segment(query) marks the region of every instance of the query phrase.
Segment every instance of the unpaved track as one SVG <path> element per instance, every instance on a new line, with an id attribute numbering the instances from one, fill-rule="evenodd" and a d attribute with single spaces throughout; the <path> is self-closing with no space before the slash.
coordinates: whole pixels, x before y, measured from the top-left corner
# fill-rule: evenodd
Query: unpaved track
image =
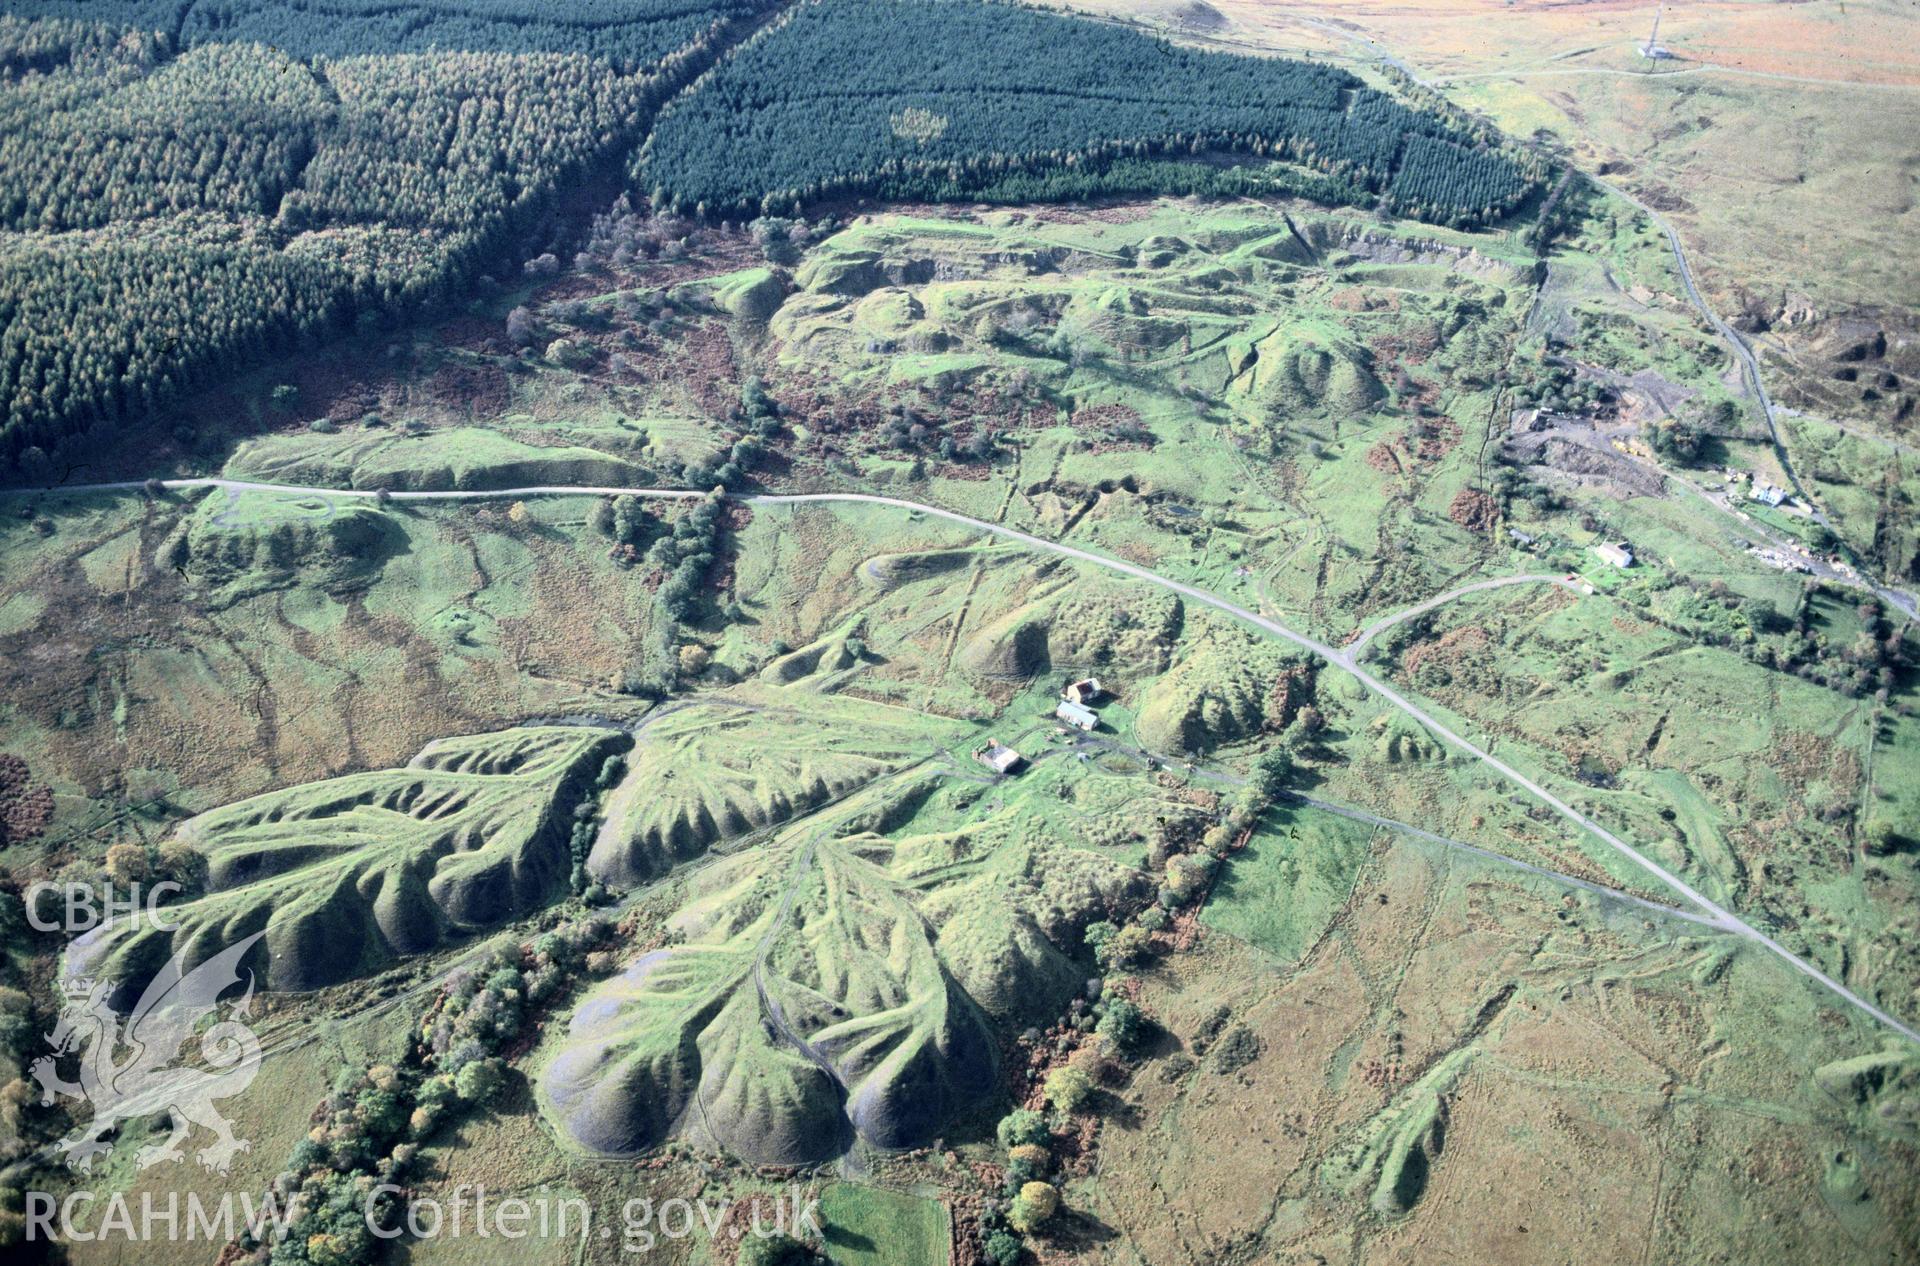
<path id="1" fill-rule="evenodd" d="M 1430 77 L 1421 82 L 1431 86 L 1482 80 L 1501 80 L 1556 76 L 1584 76 L 1623 77 L 1652 82 L 1704 74 L 1719 74 L 1848 90 L 1909 92 L 1920 91 L 1920 85 L 1905 83 L 1837 79 L 1758 70 L 1701 62 L 1678 69 L 1659 71 L 1618 67 L 1570 66 L 1536 66 L 1531 68 L 1453 73 Z"/>
<path id="2" fill-rule="evenodd" d="M 1635 207 L 1667 238 L 1676 265 L 1676 269 L 1689 300 L 1734 354 L 1759 405 L 1777 458 L 1795 493 L 1810 505 L 1815 504 L 1800 485 L 1781 438 L 1775 406 L 1764 384 L 1759 363 L 1745 337 L 1717 314 L 1698 287 L 1692 267 L 1676 229 L 1654 208 L 1619 185 L 1597 177 L 1589 177 L 1597 184 Z M 1815 515 L 1824 519 L 1816 508 Z"/>
<path id="3" fill-rule="evenodd" d="M 1652 207 L 1617 185 L 1592 175 L 1588 180 L 1621 198 L 1643 213 L 1667 238 L 1680 278 L 1691 302 L 1735 355 L 1762 411 L 1772 448 L 1792 491 L 1810 508 L 1810 518 L 1831 530 L 1831 520 L 1801 485 L 1782 436 L 1777 408 L 1764 385 L 1760 365 L 1745 337 L 1718 316 L 1699 289 L 1679 235 L 1672 225 Z M 1858 569 L 1860 583 L 1911 619 L 1920 619 L 1920 605 L 1912 595 L 1883 583 L 1862 569 Z M 1683 477 L 1675 476 L 1682 484 L 1687 482 Z"/>
<path id="4" fill-rule="evenodd" d="M 1418 604 L 1375 621 L 1348 642 L 1344 648 L 1349 655 L 1359 658 L 1369 643 L 1381 632 L 1469 594 L 1522 584 L 1551 584 L 1578 594 L 1578 587 L 1560 574 L 1524 574 L 1484 580 L 1468 584 L 1435 596 Z"/>
<path id="5" fill-rule="evenodd" d="M 1645 911 L 1699 925 L 1724 935 L 1728 930 L 1705 914 L 1652 901 L 1638 894 L 1551 869 L 1373 813 L 1363 808 L 1298 793 L 1287 793 L 1291 801 L 1382 830 L 1400 833 L 1606 899 L 1620 901 Z M 1098 733 L 1075 735 L 1071 752 L 1084 752 L 1089 749 L 1118 753 L 1148 763 L 1179 767 L 1186 762 L 1155 753 Z M 1185 764 L 1189 779 L 1237 788 L 1246 786 L 1249 780 L 1230 771 L 1206 767 L 1197 763 Z M 1044 752 L 1033 759 L 1045 759 Z"/>
<path id="6" fill-rule="evenodd" d="M 1920 1046 L 1920 1033 L 1726 909 L 1530 777 L 1454 731 L 1357 663 L 1352 652 L 1323 643 L 1228 599 L 1131 563 L 941 508 L 901 498 L 859 493 L 813 493 L 809 494 L 729 494 L 729 499 L 756 506 L 841 505 L 889 507 L 946 521 L 1145 582 L 1227 614 L 1271 636 L 1295 645 L 1353 675 L 1366 689 L 1417 722 L 1442 741 L 1469 756 L 1523 790 L 1694 905 L 1711 924 L 1753 942 L 1855 1008 Z M 217 487 L 223 490 L 408 502 L 454 502 L 552 496 L 590 495 L 692 500 L 710 495 L 694 490 L 551 485 L 482 491 L 413 491 L 388 493 L 285 485 L 211 477 L 158 481 L 168 492 Z M 28 491 L 76 494 L 136 490 L 149 486 L 142 480 Z"/>
<path id="7" fill-rule="evenodd" d="M 1412 825 L 1385 818 L 1362 809 L 1310 796 L 1296 795 L 1295 800 L 1324 812 L 1376 828 L 1401 833 L 1528 873 L 1609 900 L 1623 902 L 1649 913 L 1693 923 L 1724 934 L 1730 930 L 1708 915 L 1655 902 L 1633 893 L 1546 868 L 1463 841 L 1451 839 Z"/>

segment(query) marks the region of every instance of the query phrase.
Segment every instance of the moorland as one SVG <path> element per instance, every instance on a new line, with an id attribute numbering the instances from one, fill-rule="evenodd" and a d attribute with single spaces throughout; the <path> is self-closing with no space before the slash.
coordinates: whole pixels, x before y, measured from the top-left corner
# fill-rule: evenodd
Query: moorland
<path id="1" fill-rule="evenodd" d="M 380 1220 L 474 1184 L 523 1196 L 720 1201 L 734 1226 L 793 1185 L 820 1200 L 830 1261 L 1907 1260 L 1915 1243 L 1920 951 L 1913 500 L 1899 407 L 1813 418 L 1793 349 L 1728 300 L 1777 276 L 1597 155 L 1616 131 L 1539 136 L 1520 88 L 1437 53 L 1458 31 L 1394 12 L 1355 26 L 1412 60 L 1383 61 L 1334 28 L 1229 5 L 1072 15 L 965 0 L 530 6 L 507 0 L 34 3 L 0 16 L 0 169 L 29 176 L 0 194 L 0 776 L 5 954 L 0 1216 L 21 1235 L 23 1191 L 275 1193 L 296 1203 L 290 1235 L 233 1238 L 224 1261 L 482 1261 L 484 1243 L 371 1235 L 367 1199 Z M 86 1110 L 38 1102 L 25 1079 L 72 972 L 114 982 L 122 1006 L 174 957 L 190 966 L 254 935 L 259 1078 L 227 1105 L 251 1147 L 224 1166 L 139 1163 L 167 1122 L 132 1123 L 80 1173 L 56 1149 Z M 177 882 L 171 925 L 42 934 L 22 906 L 35 882 Z M 68 1261 L 201 1260 L 207 1249 L 104 1239 L 58 1245 Z M 527 1261 L 624 1261 L 621 1241 L 551 1235 L 518 1246 Z M 723 1235 L 657 1243 L 660 1261 L 730 1262 L 761 1250 Z M 1874 304 L 1867 282 L 1824 271 L 1804 286 Z M 1673 88 L 1596 76 L 1618 98 Z M 1092 728 L 1060 705 L 1084 681 Z"/>

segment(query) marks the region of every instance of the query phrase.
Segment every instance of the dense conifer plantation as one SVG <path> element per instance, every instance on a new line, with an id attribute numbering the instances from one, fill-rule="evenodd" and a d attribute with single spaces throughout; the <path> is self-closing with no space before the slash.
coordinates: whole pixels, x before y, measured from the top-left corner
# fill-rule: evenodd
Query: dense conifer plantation
<path id="1" fill-rule="evenodd" d="M 13 0 L 4 7 L 18 16 L 81 19 L 167 33 L 179 47 L 215 41 L 268 43 L 301 58 L 432 51 L 571 52 L 607 60 L 629 70 L 655 61 L 697 39 L 717 18 L 741 16 L 761 6 L 754 0 L 453 0 Z"/>
<path id="2" fill-rule="evenodd" d="M 1285 159 L 1331 176 L 1328 193 L 1369 192 L 1448 224 L 1485 221 L 1515 206 L 1533 184 L 1512 156 L 1487 147 L 1446 115 L 1408 108 L 1339 69 L 1300 61 L 1198 52 L 1120 28 L 1000 3 L 971 0 L 812 0 L 727 60 L 663 114 L 636 167 L 639 185 L 678 210 L 730 215 L 776 210 L 851 191 L 910 198 L 974 197 L 982 190 L 1132 191 L 1147 173 L 1165 174 L 1174 190 L 1196 184 L 1163 165 L 1128 167 L 1129 174 L 1108 184 L 1099 174 L 1117 161 L 1221 149 Z M 1076 166 L 1086 174 L 1054 184 L 1054 173 Z"/>
<path id="3" fill-rule="evenodd" d="M 400 45 L 440 43 L 442 51 L 314 56 L 293 35 L 335 32 L 335 52 L 369 31 L 302 4 L 233 6 L 275 42 L 228 41 L 213 34 L 219 5 L 37 4 L 15 8 L 103 11 L 130 26 L 56 18 L 0 17 L 0 463 L 57 474 L 126 414 L 154 410 L 194 384 L 383 313 L 453 298 L 549 205 L 555 191 L 597 169 L 617 173 L 659 103 L 712 59 L 740 5 L 540 5 L 479 0 L 414 6 L 443 35 L 481 28 L 437 19 L 489 17 L 484 39 L 429 39 L 418 24 Z M 700 20 L 666 52 L 635 34 L 611 56 L 615 12 Z M 574 15 L 581 44 L 604 53 L 536 51 L 560 39 L 553 13 Z M 402 8 L 345 0 L 336 7 L 391 17 Z"/>
<path id="4" fill-rule="evenodd" d="M 1119 194 L 1289 194 L 1397 210 L 1443 223 L 1477 223 L 1509 211 L 1535 184 L 1533 169 L 1455 116 L 1406 105 L 1327 65 L 1194 52 L 1121 28 L 984 0 L 805 0 L 728 55 L 774 0 L 0 0 L 0 393 L 0 462 L 45 474 L 76 465 L 120 418 L 162 408 L 183 389 L 367 319 L 455 299 L 531 228 L 559 190 L 592 174 L 631 172 L 656 203 L 719 217 L 749 216 L 843 194 L 1029 202 Z M 1248 156 L 1239 166 L 1191 160 L 1221 150 Z"/>
<path id="5" fill-rule="evenodd" d="M 698 38 L 719 17 L 741 16 L 760 6 L 749 0 L 482 0 L 287 0 L 264 4 L 251 0 L 197 0 L 187 13 L 182 32 L 185 42 L 249 40 L 272 43 L 302 56 L 342 56 L 367 53 L 461 51 L 578 53 L 630 69 L 651 63 Z"/>

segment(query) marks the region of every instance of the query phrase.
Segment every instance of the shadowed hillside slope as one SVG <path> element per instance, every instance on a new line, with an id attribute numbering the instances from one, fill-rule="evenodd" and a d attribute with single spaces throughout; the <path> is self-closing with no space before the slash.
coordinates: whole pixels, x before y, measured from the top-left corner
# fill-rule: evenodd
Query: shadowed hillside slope
<path id="1" fill-rule="evenodd" d="M 304 990 L 335 984 L 462 935 L 528 913 L 565 893 L 569 864 L 567 826 L 605 758 L 627 745 L 625 733 L 603 729 L 540 726 L 434 742 L 405 768 L 355 774 L 272 792 L 204 813 L 181 824 L 176 835 L 208 858 L 209 893 L 167 911 L 169 927 L 118 922 L 73 943 L 69 970 L 114 981 L 118 997 L 131 998 L 173 953 L 184 952 L 189 966 L 263 929 L 263 954 L 250 964 L 269 989 Z"/>

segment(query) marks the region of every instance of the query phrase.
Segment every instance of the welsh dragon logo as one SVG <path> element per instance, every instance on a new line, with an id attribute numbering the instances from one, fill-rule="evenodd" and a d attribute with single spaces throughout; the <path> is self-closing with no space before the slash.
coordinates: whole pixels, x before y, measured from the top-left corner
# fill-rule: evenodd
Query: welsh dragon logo
<path id="1" fill-rule="evenodd" d="M 49 1105 L 62 1097 L 87 1102 L 94 1110 L 90 1121 L 56 1143 L 71 1168 L 87 1174 L 97 1157 L 113 1150 L 106 1138 L 123 1122 L 169 1113 L 172 1129 L 165 1141 L 141 1149 L 135 1156 L 140 1169 L 181 1157 L 193 1124 L 213 1133 L 214 1141 L 195 1152 L 201 1164 L 215 1173 L 227 1173 L 236 1154 L 251 1150 L 213 1103 L 243 1091 L 256 1077 L 263 1052 L 254 1033 L 241 1021 L 251 1010 L 254 985 L 251 972 L 246 973 L 244 994 L 227 1004 L 227 1014 L 201 1031 L 202 1023 L 220 1011 L 220 996 L 242 981 L 239 964 L 263 933 L 257 933 L 187 972 L 182 950 L 151 981 L 122 1023 L 110 1004 L 110 982 L 70 981 L 66 987 L 68 1001 L 48 1039 L 54 1053 L 37 1059 L 29 1069 Z M 72 1051 L 79 1054 L 78 1082 L 67 1081 L 56 1069 L 56 1060 Z M 204 1068 L 180 1066 L 183 1047 L 197 1035 Z"/>

